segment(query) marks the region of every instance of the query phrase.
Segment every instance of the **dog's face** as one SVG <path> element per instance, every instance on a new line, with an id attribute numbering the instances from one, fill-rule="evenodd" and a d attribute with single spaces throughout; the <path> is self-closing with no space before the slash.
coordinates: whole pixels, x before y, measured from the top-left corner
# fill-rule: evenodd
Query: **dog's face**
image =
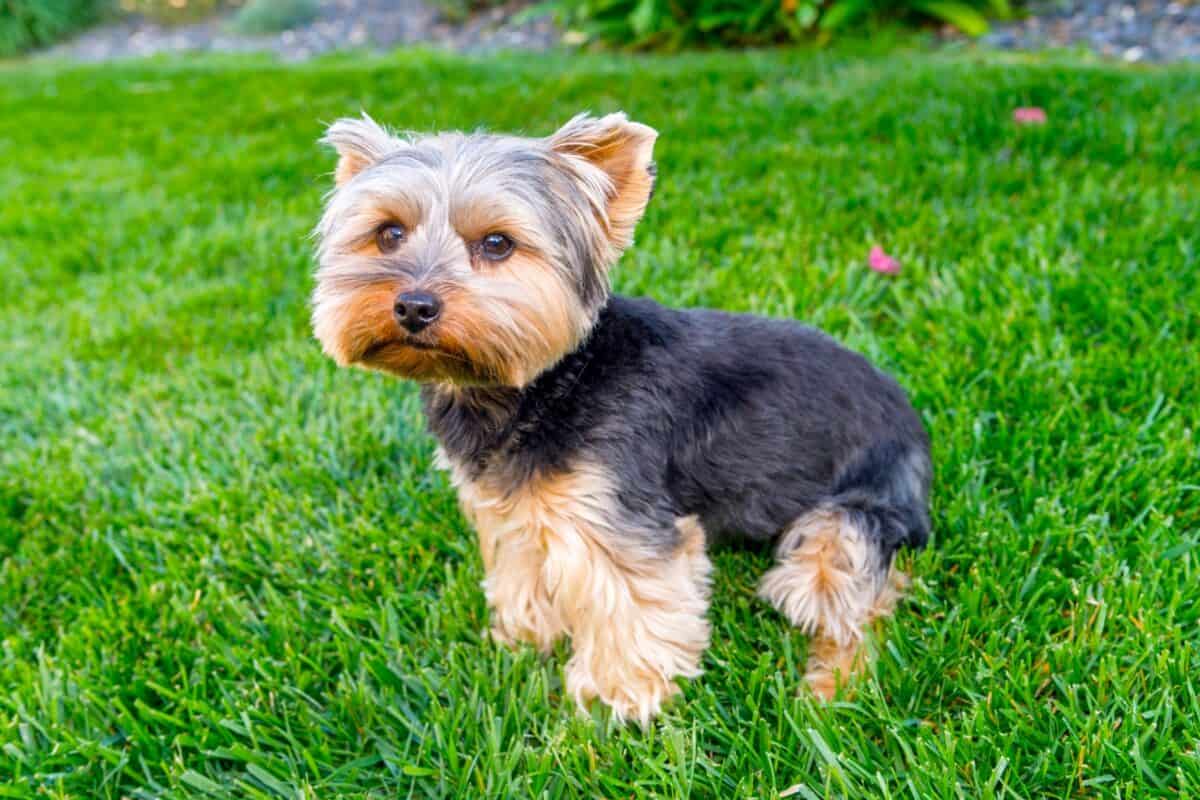
<path id="1" fill-rule="evenodd" d="M 419 380 L 465 385 L 522 387 L 576 347 L 589 330 L 609 293 L 608 270 L 628 245 L 652 191 L 654 130 L 615 114 L 598 119 L 580 115 L 546 139 L 454 134 L 399 138 L 367 119 L 342 119 L 331 126 L 324 140 L 337 150 L 336 184 L 317 229 L 319 266 L 313 300 L 313 328 L 326 353 L 342 364 L 356 364 Z"/>

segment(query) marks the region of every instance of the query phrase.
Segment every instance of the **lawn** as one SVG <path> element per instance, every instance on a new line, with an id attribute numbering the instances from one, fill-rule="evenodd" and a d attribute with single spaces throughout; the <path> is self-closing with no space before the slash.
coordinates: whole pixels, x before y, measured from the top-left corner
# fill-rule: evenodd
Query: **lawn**
<path id="1" fill-rule="evenodd" d="M 775 798 L 790 788 L 798 798 L 1191 797 L 1200 793 L 1200 278 L 1200 70 L 1111 68 L 1071 60 L 834 51 L 824 53 L 470 60 L 419 54 L 286 66 L 255 60 L 162 61 L 99 69 L 16 64 L 0 71 L 0 797 L 98 798 Z M 314 143 L 328 120 L 363 109 L 401 128 L 487 127 L 546 133 L 579 110 L 624 110 L 659 129 L 660 183 L 635 245 L 615 271 L 618 290 L 684 306 L 704 305 L 808 320 L 870 356 L 908 387 L 933 436 L 936 470 L 932 548 L 904 560 L 916 583 L 885 633 L 875 676 L 853 698 L 825 707 L 798 693 L 806 640 L 752 594 L 769 553 L 720 550 L 706 671 L 648 731 L 574 714 L 562 692 L 563 650 L 547 661 L 487 641 L 479 557 L 445 475 L 436 471 L 413 387 L 379 375 L 334 368 L 309 335 L 310 238 L 333 159 Z M 895 276 L 869 271 L 866 253 L 878 243 L 904 264 Z M 1044 106 L 1045 127 L 1014 126 L 1014 106 Z"/>

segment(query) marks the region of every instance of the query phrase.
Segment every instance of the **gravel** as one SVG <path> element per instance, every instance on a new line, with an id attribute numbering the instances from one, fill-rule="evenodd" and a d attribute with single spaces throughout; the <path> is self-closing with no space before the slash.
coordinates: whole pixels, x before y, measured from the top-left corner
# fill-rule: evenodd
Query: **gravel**
<path id="1" fill-rule="evenodd" d="M 1099 54 L 1129 62 L 1200 62 L 1200 3 L 1185 3 L 1178 0 L 1141 0 L 1137 2 L 1104 2 L 1100 0 L 1061 0 L 1051 3 L 1037 3 L 1030 8 L 1031 16 L 1024 20 L 996 27 L 984 37 L 983 42 L 1005 49 L 1032 50 L 1055 47 L 1085 46 Z"/>
<path id="2" fill-rule="evenodd" d="M 497 7 L 477 14 L 459 25 L 446 20 L 437 8 L 420 0 L 322 0 L 317 16 L 301 26 L 272 35 L 248 36 L 232 32 L 227 15 L 184 25 L 164 25 L 136 15 L 92 29 L 45 52 L 47 56 L 93 62 L 158 54 L 202 51 L 221 52 L 272 52 L 287 60 L 302 60 L 335 50 L 360 48 L 384 50 L 399 46 L 419 44 L 463 52 L 479 53 L 500 50 L 546 50 L 559 44 L 562 35 L 550 19 L 543 18 L 519 24 L 513 21 L 514 7 Z"/>

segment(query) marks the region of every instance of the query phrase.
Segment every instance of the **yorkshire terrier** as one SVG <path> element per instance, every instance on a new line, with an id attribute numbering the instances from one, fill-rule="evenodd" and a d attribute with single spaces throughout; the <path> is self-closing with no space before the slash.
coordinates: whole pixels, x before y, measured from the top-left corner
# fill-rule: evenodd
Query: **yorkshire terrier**
<path id="1" fill-rule="evenodd" d="M 870 621 L 891 611 L 905 580 L 892 565 L 899 547 L 923 547 L 928 537 L 929 443 L 922 423 L 896 382 L 819 331 L 788 321 L 708 310 L 678 310 L 610 293 L 609 271 L 629 244 L 654 188 L 656 131 L 617 112 L 600 118 L 580 114 L 547 138 L 455 133 L 397 136 L 365 116 L 334 122 L 324 139 L 338 154 L 334 186 L 316 230 L 318 257 L 312 319 L 315 335 L 336 363 L 379 370 L 420 382 L 424 411 L 464 510 L 479 535 L 493 638 L 505 644 L 530 643 L 545 653 L 565 634 L 573 645 L 564 684 L 582 708 L 598 697 L 622 720 L 648 721 L 678 689 L 676 678 L 698 676 L 709 639 L 710 542 L 729 537 L 774 541 L 778 562 L 762 577 L 758 593 L 812 639 L 806 678 L 814 693 L 827 699 L 867 664 L 864 636 Z"/>

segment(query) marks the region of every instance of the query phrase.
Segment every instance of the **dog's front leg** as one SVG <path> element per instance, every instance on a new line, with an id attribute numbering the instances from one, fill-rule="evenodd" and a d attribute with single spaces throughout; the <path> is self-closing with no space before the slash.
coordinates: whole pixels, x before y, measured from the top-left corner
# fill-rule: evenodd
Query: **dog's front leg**
<path id="1" fill-rule="evenodd" d="M 510 646 L 520 643 L 533 644 L 541 653 L 548 653 L 566 629 L 559 613 L 549 595 L 542 573 L 546 557 L 545 551 L 535 532 L 527 530 L 514 531 L 493 541 L 481 529 L 480 537 L 485 555 L 485 594 L 491 614 L 491 635 L 494 640 Z"/>
<path id="2" fill-rule="evenodd" d="M 711 566 L 704 549 L 704 534 L 693 518 L 678 522 L 677 546 L 665 553 L 637 546 L 635 537 L 613 539 L 613 532 L 593 529 L 551 538 L 544 574 L 571 636 L 574 652 L 566 668 L 566 687 L 583 710 L 594 697 L 610 706 L 618 720 L 636 720 L 644 725 L 659 712 L 664 702 L 679 690 L 675 678 L 699 676 L 701 657 L 709 642 L 710 629 L 706 617 Z"/>
<path id="3" fill-rule="evenodd" d="M 571 636 L 574 652 L 566 668 L 566 687 L 582 709 L 597 696 L 622 720 L 635 719 L 645 724 L 678 689 L 674 679 L 699 675 L 701 657 L 709 642 L 707 611 L 711 565 L 706 554 L 704 533 L 695 518 L 680 519 L 668 530 L 632 515 L 617 502 L 614 477 L 599 465 L 583 464 L 514 487 L 456 479 L 464 509 L 478 531 L 486 576 L 484 585 L 492 616 L 493 637 L 503 642 L 530 641 L 546 651 L 563 631 Z"/>
<path id="4" fill-rule="evenodd" d="M 485 573 L 483 586 L 490 615 L 490 633 L 494 640 L 510 647 L 520 643 L 533 644 L 541 653 L 548 653 L 566 630 L 563 621 L 548 592 L 543 573 L 547 555 L 543 521 L 545 514 L 525 493 L 513 495 L 483 484 L 466 481 L 456 474 L 455 481 L 459 488 L 462 508 L 476 529 Z"/>

